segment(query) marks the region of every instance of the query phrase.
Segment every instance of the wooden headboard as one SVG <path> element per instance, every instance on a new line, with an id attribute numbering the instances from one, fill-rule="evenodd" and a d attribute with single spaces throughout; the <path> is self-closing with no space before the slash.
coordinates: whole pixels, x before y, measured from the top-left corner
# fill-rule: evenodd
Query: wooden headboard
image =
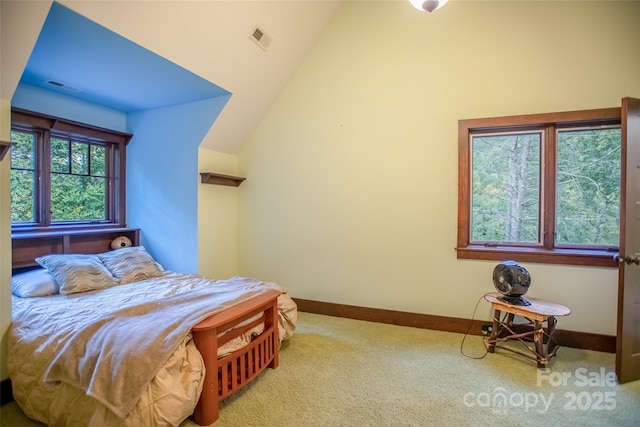
<path id="1" fill-rule="evenodd" d="M 53 231 L 42 233 L 29 233 L 17 232 L 12 234 L 12 266 L 13 270 L 36 266 L 35 258 L 43 255 L 72 253 L 89 254 L 102 253 L 110 250 L 111 241 L 118 236 L 127 236 L 135 247 L 139 245 L 139 229 L 133 228 L 111 228 L 109 229 Z"/>

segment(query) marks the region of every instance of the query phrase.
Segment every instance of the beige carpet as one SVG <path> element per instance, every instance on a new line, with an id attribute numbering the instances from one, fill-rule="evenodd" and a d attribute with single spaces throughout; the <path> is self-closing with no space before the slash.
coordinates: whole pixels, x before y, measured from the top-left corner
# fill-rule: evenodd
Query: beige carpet
<path id="1" fill-rule="evenodd" d="M 502 350 L 477 360 L 460 353 L 463 335 L 373 323 L 304 313 L 300 313 L 297 332 L 281 351 L 279 369 L 267 371 L 243 391 L 223 403 L 216 427 L 245 426 L 572 426 L 640 426 L 640 381 L 622 385 L 610 384 L 615 355 L 561 347 L 546 374 L 536 368 L 534 362 Z M 13 402 L 1 408 L 1 426 L 6 427 L 39 426 L 25 417 Z M 480 358 L 485 352 L 481 337 L 467 336 L 462 351 L 469 356 Z M 180 427 L 196 426 L 191 420 L 186 420 Z"/>

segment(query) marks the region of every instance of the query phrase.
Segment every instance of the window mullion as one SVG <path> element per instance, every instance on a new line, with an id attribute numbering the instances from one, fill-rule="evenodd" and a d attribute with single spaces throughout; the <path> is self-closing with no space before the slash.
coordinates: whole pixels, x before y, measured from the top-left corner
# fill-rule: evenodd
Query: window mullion
<path id="1" fill-rule="evenodd" d="M 114 196 L 114 189 L 113 185 L 115 173 L 115 150 L 113 145 L 107 147 L 107 150 L 105 160 L 105 172 L 108 178 L 106 180 L 106 197 L 109 202 L 108 204 L 107 217 L 110 221 L 116 222 L 117 220 L 116 210 L 118 205 L 118 200 Z"/>
<path id="2" fill-rule="evenodd" d="M 42 143 L 38 145 L 40 150 L 38 158 L 40 159 L 40 163 L 38 166 L 39 175 L 37 189 L 39 193 L 37 200 L 39 201 L 39 206 L 38 210 L 40 217 L 39 221 L 43 227 L 48 227 L 51 223 L 51 187 L 50 183 L 51 169 L 51 133 L 48 131 L 42 131 Z"/>
<path id="3" fill-rule="evenodd" d="M 555 217 L 556 213 L 556 180 L 557 160 L 556 139 L 555 126 L 550 125 L 545 128 L 544 136 L 543 153 L 544 158 L 542 175 L 543 177 L 543 241 L 543 248 L 551 250 L 554 246 L 556 227 L 556 222 Z"/>

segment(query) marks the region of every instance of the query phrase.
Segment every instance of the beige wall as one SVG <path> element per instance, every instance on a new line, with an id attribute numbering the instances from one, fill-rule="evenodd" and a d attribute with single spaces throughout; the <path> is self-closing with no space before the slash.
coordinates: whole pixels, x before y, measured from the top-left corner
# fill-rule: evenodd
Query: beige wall
<path id="1" fill-rule="evenodd" d="M 51 1 L 26 2 L 8 1 L 2 0 L 0 6 L 0 140 L 10 140 L 10 102 L 50 6 Z M 0 345 L 0 380 L 8 377 L 5 360 L 7 340 L 7 333 L 11 320 L 10 306 L 11 302 L 11 278 L 10 185 L 10 163 L 8 155 L 0 164 L 0 332 L 1 336 Z"/>
<path id="2" fill-rule="evenodd" d="M 347 304 L 471 319 L 478 299 L 493 288 L 491 274 L 496 262 L 457 260 L 455 251 L 457 218 L 457 123 L 459 119 L 619 106 L 622 96 L 640 97 L 640 26 L 640 2 L 451 2 L 433 14 L 421 14 L 403 2 L 346 2 L 240 153 L 240 170 L 253 183 L 239 194 L 240 273 L 276 281 L 287 287 L 294 297 Z M 528 295 L 567 304 L 573 311 L 570 317 L 559 320 L 561 329 L 616 335 L 617 271 L 613 269 L 526 264 L 534 281 Z M 475 318 L 489 319 L 489 305 L 481 301 Z"/>
<path id="3" fill-rule="evenodd" d="M 238 271 L 237 223 L 238 219 L 238 193 L 241 187 L 232 187 L 216 185 L 199 184 L 198 189 L 198 273 L 218 279 L 222 279 L 234 276 Z M 199 172 L 214 172 L 237 177 L 237 156 L 199 148 L 198 168 Z"/>
<path id="4" fill-rule="evenodd" d="M 11 244 L 10 229 L 11 225 L 10 214 L 10 173 L 9 160 L 3 160 L 0 164 L 0 278 L 0 324 L 1 328 L 0 351 L 0 379 L 4 379 L 8 377 L 4 357 L 7 350 L 7 333 L 11 320 L 11 292 L 10 287 L 11 265 Z M 9 102 L 2 99 L 0 107 L 0 123 L 2 123 L 2 132 L 0 132 L 0 139 L 7 141 L 10 136 L 4 129 L 10 128 L 6 123 L 10 123 Z M 8 154 L 4 159 L 8 159 Z"/>

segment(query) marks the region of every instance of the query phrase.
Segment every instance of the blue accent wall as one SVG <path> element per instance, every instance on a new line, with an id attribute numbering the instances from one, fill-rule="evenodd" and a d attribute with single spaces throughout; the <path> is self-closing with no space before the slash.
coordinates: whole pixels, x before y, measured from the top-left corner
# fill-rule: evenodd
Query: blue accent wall
<path id="1" fill-rule="evenodd" d="M 228 95 L 227 91 L 190 71 L 110 30 L 54 1 L 21 78 L 21 82 L 66 94 L 90 102 L 125 112 L 141 111 Z M 52 80 L 64 86 L 46 83 Z"/>
<path id="2" fill-rule="evenodd" d="M 20 82 L 11 100 L 12 107 L 23 109 L 101 127 L 126 133 L 126 113 L 106 106 L 85 101 L 77 98 Z"/>
<path id="3" fill-rule="evenodd" d="M 199 182 L 198 159 L 198 147 L 229 99 L 230 95 L 168 107 L 126 114 L 103 106 L 21 83 L 12 100 L 12 107 L 53 115 L 84 123 L 134 134 L 127 147 L 127 226 L 141 229 L 141 244 L 167 269 L 181 272 L 198 273 L 198 188 Z"/>
<path id="4" fill-rule="evenodd" d="M 127 147 L 127 226 L 141 229 L 141 243 L 165 268 L 176 271 L 194 273 L 198 272 L 198 147 L 231 96 L 228 91 L 59 4 L 54 1 L 12 100 L 12 106 L 110 129 L 132 133 L 133 137 Z M 56 89 L 45 82 L 50 79 L 68 84 L 78 90 Z"/>
<path id="5" fill-rule="evenodd" d="M 198 273 L 198 185 L 199 181 L 198 164 L 198 146 L 229 99 L 229 95 L 221 97 L 163 108 L 128 114 L 128 131 L 134 135 L 127 149 L 127 222 L 129 226 L 142 229 L 141 244 L 167 269 L 181 272 Z"/>

